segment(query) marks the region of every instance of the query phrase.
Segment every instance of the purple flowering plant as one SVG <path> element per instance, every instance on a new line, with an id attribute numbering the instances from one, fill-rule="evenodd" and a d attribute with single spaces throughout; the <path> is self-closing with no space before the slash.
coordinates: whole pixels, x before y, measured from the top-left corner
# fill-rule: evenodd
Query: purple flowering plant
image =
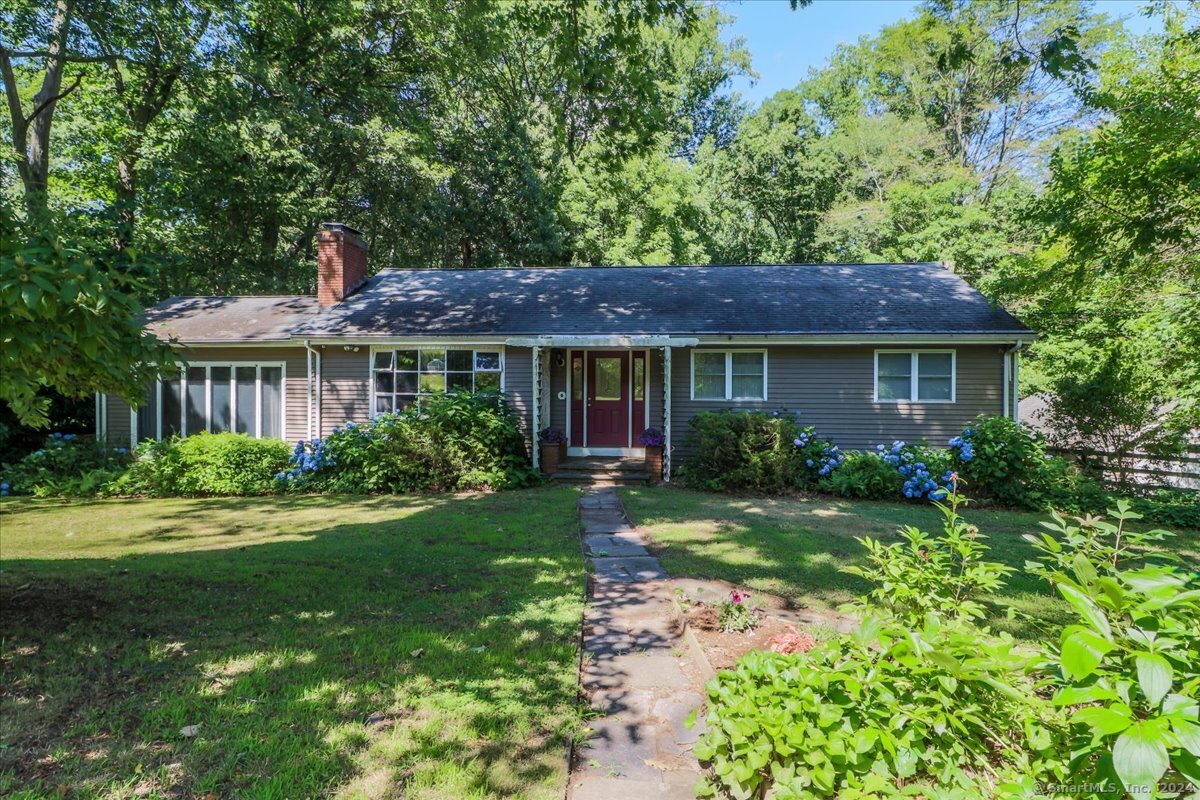
<path id="1" fill-rule="evenodd" d="M 664 445 L 665 438 L 663 433 L 659 430 L 653 427 L 648 427 L 638 435 L 637 440 L 640 445 L 646 447 L 660 447 Z"/>
<path id="2" fill-rule="evenodd" d="M 566 437 L 563 431 L 559 429 L 551 427 L 547 427 L 539 433 L 539 440 L 541 444 L 558 445 L 566 443 Z"/>

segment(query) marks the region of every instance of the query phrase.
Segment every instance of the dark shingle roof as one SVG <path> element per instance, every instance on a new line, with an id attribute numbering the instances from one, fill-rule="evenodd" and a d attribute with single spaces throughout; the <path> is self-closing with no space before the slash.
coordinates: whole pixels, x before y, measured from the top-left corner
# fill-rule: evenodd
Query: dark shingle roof
<path id="1" fill-rule="evenodd" d="M 269 341 L 290 339 L 293 331 L 313 317 L 319 309 L 315 296 L 284 296 L 173 297 L 146 311 L 145 318 L 148 329 L 161 338 L 175 338 L 184 342 Z"/>
<path id="2" fill-rule="evenodd" d="M 291 337 L 621 335 L 749 335 L 1030 334 L 1024 326 L 944 267 L 933 263 L 727 266 L 611 267 L 452 270 L 383 270 L 362 289 L 338 305 L 320 310 L 313 296 L 173 298 L 146 312 L 151 331 L 186 342 L 275 341 Z"/>
<path id="3" fill-rule="evenodd" d="M 301 325 L 296 335 L 327 336 L 503 334 L 507 335 L 776 334 L 1029 333 L 1025 326 L 944 267 L 931 263 L 905 264 L 828 264 L 806 265 L 626 267 L 457 270 L 384 270 L 358 293 Z"/>

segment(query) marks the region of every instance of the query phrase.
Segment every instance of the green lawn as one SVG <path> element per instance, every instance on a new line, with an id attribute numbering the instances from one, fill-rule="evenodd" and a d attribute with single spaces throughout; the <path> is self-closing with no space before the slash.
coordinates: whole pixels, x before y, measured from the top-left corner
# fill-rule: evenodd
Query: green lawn
<path id="1" fill-rule="evenodd" d="M 9 500 L 0 505 L 0 797 L 509 797 L 558 798 L 565 783 L 565 738 L 577 731 L 576 670 L 584 575 L 572 489 L 548 488 L 510 493 L 448 497 L 382 498 L 320 497 L 79 502 Z M 189 738 L 179 731 L 197 724 L 199 733 Z"/>
<path id="2" fill-rule="evenodd" d="M 832 609 L 866 592 L 866 582 L 841 572 L 840 567 L 863 562 L 864 549 L 853 537 L 870 536 L 894 541 L 897 528 L 914 524 L 932 533 L 940 531 L 941 515 L 931 504 L 849 501 L 821 497 L 777 499 L 729 496 L 663 488 L 627 489 L 621 494 L 630 517 L 650 533 L 665 569 L 675 577 L 721 579 L 782 597 L 797 607 Z M 1019 571 L 1009 578 L 1002 598 L 1033 620 L 1006 620 L 999 613 L 993 617 L 994 625 L 1023 638 L 1041 638 L 1040 622 L 1060 624 L 1069 618 L 1067 605 L 1052 595 L 1045 583 L 1023 573 L 1023 564 L 1036 555 L 1020 534 L 1036 532 L 1047 515 L 1007 511 L 973 510 L 969 506 L 963 514 L 989 537 L 990 558 L 1013 566 Z M 1193 565 L 1200 565 L 1200 533 L 1181 531 L 1169 546 Z"/>

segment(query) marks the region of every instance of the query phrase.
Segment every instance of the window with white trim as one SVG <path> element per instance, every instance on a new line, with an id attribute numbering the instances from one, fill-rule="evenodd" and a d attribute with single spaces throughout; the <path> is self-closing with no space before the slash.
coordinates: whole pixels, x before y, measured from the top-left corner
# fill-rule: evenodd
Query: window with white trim
<path id="1" fill-rule="evenodd" d="M 875 402 L 941 402 L 950 403 L 955 401 L 956 353 L 951 350 L 888 351 L 875 351 Z"/>
<path id="2" fill-rule="evenodd" d="M 136 438 L 140 440 L 191 435 L 204 431 L 242 433 L 258 438 L 283 438 L 283 390 L 284 368 L 282 363 L 224 362 L 192 364 L 181 370 L 177 378 L 158 381 L 151 386 L 146 399 L 136 412 Z"/>
<path id="3" fill-rule="evenodd" d="M 766 351 L 720 350 L 692 350 L 692 400 L 722 400 L 726 401 L 743 400 L 761 401 L 766 399 Z"/>
<path id="4" fill-rule="evenodd" d="M 426 396 L 439 393 L 501 391 L 502 358 L 500 350 L 439 349 L 399 349 L 374 352 L 372 359 L 372 377 L 375 414 L 399 411 Z"/>

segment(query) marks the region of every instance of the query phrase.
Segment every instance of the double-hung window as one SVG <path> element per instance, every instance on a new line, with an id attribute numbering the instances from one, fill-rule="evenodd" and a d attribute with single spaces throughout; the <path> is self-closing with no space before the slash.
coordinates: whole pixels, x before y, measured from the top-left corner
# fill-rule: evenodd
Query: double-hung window
<path id="1" fill-rule="evenodd" d="M 906 351 L 881 350 L 875 352 L 875 379 L 874 398 L 876 402 L 906 402 L 951 403 L 955 401 L 956 353 L 950 350 L 928 350 Z"/>
<path id="2" fill-rule="evenodd" d="M 767 372 L 765 351 L 718 350 L 692 350 L 692 399 L 734 401 L 740 400 L 761 401 L 767 398 Z"/>
<path id="3" fill-rule="evenodd" d="M 374 413 L 378 414 L 399 411 L 419 401 L 421 397 L 439 393 L 501 391 L 502 358 L 500 350 L 440 349 L 401 349 L 376 351 L 373 355 L 372 366 Z"/>
<path id="4" fill-rule="evenodd" d="M 283 438 L 283 391 L 284 365 L 280 363 L 225 362 L 192 364 L 180 370 L 178 377 L 158 381 L 151 386 L 146 399 L 136 412 L 135 438 L 140 440 L 190 435 L 205 431 L 242 433 L 258 438 Z"/>

